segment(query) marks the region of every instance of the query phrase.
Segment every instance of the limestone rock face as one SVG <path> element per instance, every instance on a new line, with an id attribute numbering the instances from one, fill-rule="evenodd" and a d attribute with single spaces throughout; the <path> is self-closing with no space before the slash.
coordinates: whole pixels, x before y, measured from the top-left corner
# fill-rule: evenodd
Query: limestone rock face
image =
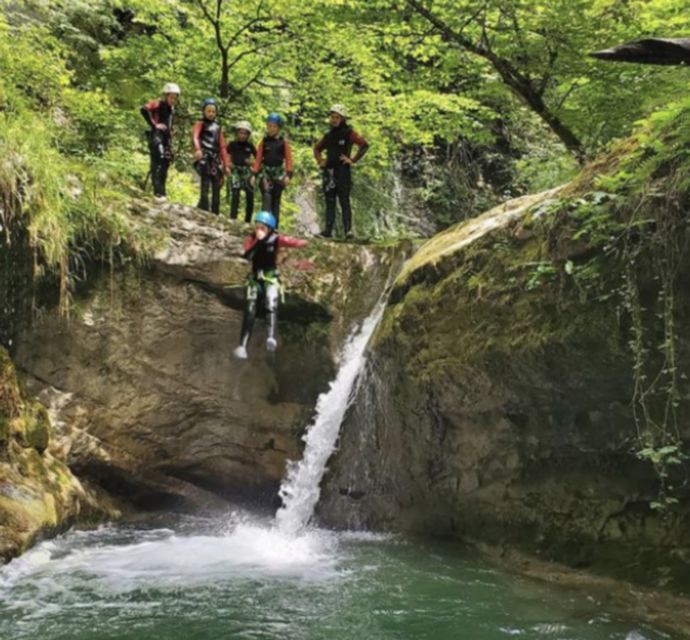
<path id="1" fill-rule="evenodd" d="M 287 295 L 280 309 L 279 348 L 276 354 L 266 354 L 264 320 L 259 317 L 246 362 L 233 359 L 232 352 L 238 341 L 244 302 L 244 281 L 249 267 L 241 256 L 242 226 L 184 207 L 153 208 L 140 202 L 134 211 L 141 223 L 164 232 L 164 240 L 147 268 L 134 267 L 92 275 L 75 297 L 73 311 L 68 321 L 49 314 L 19 337 L 15 358 L 37 394 L 43 393 L 61 421 L 71 426 L 65 452 L 71 468 L 79 475 L 141 506 L 183 505 L 199 507 L 220 506 L 226 498 L 272 501 L 288 460 L 300 457 L 300 435 L 318 396 L 332 378 L 338 349 L 355 322 L 365 317 L 383 289 L 390 270 L 401 260 L 402 249 L 313 241 L 302 251 L 285 250 L 282 271 Z"/>
<path id="2" fill-rule="evenodd" d="M 83 485 L 71 472 L 65 463 L 60 450 L 52 441 L 53 427 L 46 407 L 35 400 L 25 398 L 18 388 L 14 368 L 6 351 L 0 347 L 0 562 L 8 560 L 21 552 L 37 538 L 65 528 L 78 519 L 82 521 L 118 515 L 117 507 L 106 496 Z"/>
<path id="3" fill-rule="evenodd" d="M 393 288 L 390 303 L 374 339 L 364 383 L 341 432 L 340 447 L 325 482 L 319 516 L 329 525 L 358 526 L 456 536 L 497 545 L 515 545 L 534 554 L 580 566 L 600 561 L 629 567 L 634 558 L 641 577 L 662 583 L 688 571 L 688 500 L 683 489 L 678 492 L 679 504 L 661 513 L 650 507 L 659 494 L 659 480 L 651 464 L 634 455 L 636 429 L 632 414 L 633 372 L 625 314 L 609 289 L 614 278 L 604 266 L 596 296 L 576 285 L 569 273 L 597 253 L 581 241 L 571 241 L 574 232 L 556 234 L 547 217 L 571 196 L 564 188 L 506 203 L 476 219 L 449 229 L 426 243 L 404 267 Z M 690 370 L 689 326 L 690 288 L 678 286 L 678 366 Z M 687 378 L 680 377 L 678 420 L 681 439 L 690 443 Z M 676 470 L 679 488 L 688 469 L 681 465 Z"/>

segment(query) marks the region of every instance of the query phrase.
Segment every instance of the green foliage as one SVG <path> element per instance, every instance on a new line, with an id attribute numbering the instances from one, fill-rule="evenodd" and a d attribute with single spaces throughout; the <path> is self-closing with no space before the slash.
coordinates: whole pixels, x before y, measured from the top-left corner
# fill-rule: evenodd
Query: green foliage
<path id="1" fill-rule="evenodd" d="M 628 132 L 633 122 L 686 87 L 680 70 L 606 64 L 585 56 L 590 51 L 647 34 L 675 35 L 687 29 L 689 20 L 680 0 L 618 2 L 607 0 L 539 2 L 490 0 L 479 6 L 469 0 L 419 2 L 461 39 L 447 37 L 407 0 L 306 0 L 298 4 L 284 0 L 93 0 L 24 0 L 6 5 L 0 17 L 0 135 L 4 156 L 0 171 L 4 193 L 19 204 L 48 271 L 67 272 L 74 251 L 109 256 L 111 247 L 141 251 L 152 242 L 119 212 L 130 187 L 142 184 L 149 166 L 139 105 L 157 96 L 164 81 L 174 80 L 183 87 L 176 136 L 176 161 L 170 175 L 170 197 L 186 204 L 196 203 L 196 178 L 191 169 L 189 131 L 204 96 L 219 96 L 222 123 L 249 118 L 261 137 L 264 114 L 275 109 L 287 116 L 286 132 L 295 147 L 296 177 L 284 207 L 288 225 L 300 212 L 289 196 L 308 187 L 319 193 L 320 176 L 311 154 L 312 145 L 327 130 L 326 111 L 331 102 L 345 102 L 355 127 L 371 142 L 370 152 L 355 171 L 355 227 L 366 236 L 383 237 L 428 233 L 480 212 L 504 198 L 557 185 L 572 177 L 578 165 L 539 111 L 511 84 L 510 77 L 524 77 L 550 113 L 591 153 Z M 616 229 L 601 230 L 598 205 L 573 204 L 573 223 L 578 225 L 582 240 L 608 242 Z M 597 189 L 611 193 L 618 182 L 632 188 L 625 172 L 607 175 Z M 642 161 L 659 143 L 651 131 L 634 152 Z M 591 282 L 591 271 L 575 263 L 572 276 Z M 655 116 L 657 124 L 675 115 L 665 108 Z M 506 75 L 497 59 L 513 70 Z M 648 180 L 637 167 L 636 180 Z"/>
<path id="2" fill-rule="evenodd" d="M 550 261 L 535 264 L 526 285 L 528 290 L 542 282 L 544 275 L 565 274 L 565 286 L 570 283 L 577 287 L 583 299 L 617 305 L 631 361 L 633 387 L 631 403 L 635 428 L 635 455 L 653 467 L 659 480 L 659 497 L 651 506 L 656 509 L 670 508 L 678 501 L 674 494 L 683 482 L 682 470 L 688 456 L 682 434 L 680 412 L 687 412 L 687 375 L 680 369 L 681 357 L 688 358 L 678 331 L 678 319 L 687 317 L 688 305 L 685 271 L 689 262 L 687 222 L 687 207 L 690 191 L 690 154 L 687 150 L 690 139 L 690 99 L 684 98 L 640 122 L 633 138 L 620 145 L 584 173 L 569 192 L 547 208 L 533 213 L 534 223 L 548 226 Z"/>

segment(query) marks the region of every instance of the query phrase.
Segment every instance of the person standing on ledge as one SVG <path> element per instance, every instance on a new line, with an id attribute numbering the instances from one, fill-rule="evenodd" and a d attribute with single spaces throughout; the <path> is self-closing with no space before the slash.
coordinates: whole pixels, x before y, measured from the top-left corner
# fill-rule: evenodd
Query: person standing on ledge
<path id="1" fill-rule="evenodd" d="M 173 122 L 174 111 L 180 95 L 180 87 L 174 83 L 166 83 L 163 89 L 163 98 L 151 101 L 141 107 L 140 112 L 150 127 L 150 132 L 148 133 L 150 157 L 150 171 L 155 201 L 164 203 L 167 199 L 166 192 L 166 185 L 168 169 L 173 156 L 172 144 Z"/>
<path id="2" fill-rule="evenodd" d="M 209 186 L 211 189 L 211 203 L 210 210 L 218 216 L 220 209 L 220 194 L 224 174 L 228 174 L 230 170 L 230 163 L 222 129 L 217 120 L 217 106 L 215 100 L 207 97 L 202 103 L 202 120 L 196 122 L 193 128 L 192 138 L 195 161 L 194 166 L 201 179 L 201 188 L 200 197 L 197 207 L 202 210 L 209 211 Z"/>
<path id="3" fill-rule="evenodd" d="M 238 218 L 240 195 L 241 190 L 245 192 L 245 223 L 251 223 L 254 207 L 254 192 L 250 182 L 251 170 L 256 154 L 256 148 L 250 140 L 252 132 L 251 124 L 246 121 L 239 121 L 234 125 L 235 133 L 235 139 L 228 144 L 227 149 L 230 159 L 231 171 L 228 181 L 228 197 L 231 202 L 230 219 Z"/>
<path id="4" fill-rule="evenodd" d="M 334 104 L 329 111 L 330 129 L 314 147 L 314 156 L 323 173 L 323 187 L 326 209 L 326 227 L 318 236 L 326 238 L 332 237 L 336 215 L 336 199 L 340 204 L 344 236 L 348 238 L 352 237 L 352 214 L 350 200 L 350 194 L 352 182 L 351 169 L 366 153 L 369 147 L 368 142 L 348 124 L 346 110 L 342 104 Z M 352 149 L 355 144 L 358 148 L 357 153 L 351 158 Z M 326 158 L 321 157 L 324 150 L 326 151 Z"/>
<path id="5" fill-rule="evenodd" d="M 280 212 L 282 193 L 291 181 L 293 170 L 292 154 L 289 142 L 281 133 L 284 120 L 278 113 L 270 113 L 267 118 L 266 125 L 266 135 L 258 145 L 255 162 L 252 168 L 252 174 L 251 185 L 253 186 L 257 176 L 262 196 L 262 210 L 274 214 L 277 229 L 280 222 Z"/>

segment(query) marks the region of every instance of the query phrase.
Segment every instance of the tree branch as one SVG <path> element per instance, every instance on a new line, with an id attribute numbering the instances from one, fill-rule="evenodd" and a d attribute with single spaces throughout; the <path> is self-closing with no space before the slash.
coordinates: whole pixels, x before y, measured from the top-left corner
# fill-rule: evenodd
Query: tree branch
<path id="1" fill-rule="evenodd" d="M 444 40 L 448 42 L 454 43 L 469 52 L 484 58 L 491 63 L 506 85 L 528 105 L 551 129 L 561 141 L 581 162 L 584 158 L 584 150 L 580 141 L 574 133 L 548 106 L 543 99 L 543 95 L 535 85 L 530 77 L 518 69 L 509 59 L 502 57 L 492 50 L 487 36 L 486 25 L 482 24 L 482 38 L 479 44 L 475 44 L 465 36 L 454 29 L 423 5 L 417 0 L 406 0 L 407 4 L 416 12 L 435 26 Z"/>
<path id="2" fill-rule="evenodd" d="M 239 62 L 244 58 L 252 54 L 257 53 L 268 48 L 280 45 L 284 43 L 283 41 L 273 41 L 269 42 L 263 43 L 251 49 L 244 50 L 228 62 L 228 69 L 232 68 Z"/>

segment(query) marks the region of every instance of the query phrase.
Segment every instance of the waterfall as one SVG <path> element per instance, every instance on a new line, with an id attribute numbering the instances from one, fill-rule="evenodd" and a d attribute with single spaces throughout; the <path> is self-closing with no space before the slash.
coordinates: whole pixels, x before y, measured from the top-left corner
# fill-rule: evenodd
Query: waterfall
<path id="1" fill-rule="evenodd" d="M 367 345 L 382 317 L 386 299 L 384 295 L 367 319 L 351 333 L 343 349 L 340 368 L 335 379 L 328 390 L 319 396 L 316 407 L 316 415 L 303 438 L 305 446 L 302 461 L 290 463 L 287 476 L 283 481 L 280 490 L 283 505 L 276 514 L 277 527 L 286 533 L 295 534 L 308 524 L 320 496 L 320 484 L 326 469 L 326 465 L 335 448 L 342 420 L 353 398 L 356 384 L 366 360 L 365 353 Z"/>

